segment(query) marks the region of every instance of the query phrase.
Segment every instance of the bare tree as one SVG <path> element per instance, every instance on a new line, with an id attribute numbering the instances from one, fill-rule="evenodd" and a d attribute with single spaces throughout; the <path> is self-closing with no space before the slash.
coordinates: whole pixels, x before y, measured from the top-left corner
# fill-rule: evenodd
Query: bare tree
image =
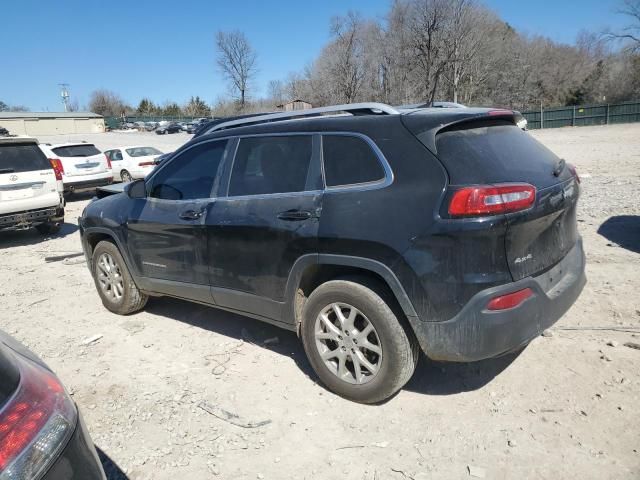
<path id="1" fill-rule="evenodd" d="M 267 88 L 268 92 L 268 97 L 275 107 L 276 106 L 283 104 L 285 100 L 285 88 L 283 80 L 271 80 L 269 83 Z"/>
<path id="2" fill-rule="evenodd" d="M 90 111 L 103 116 L 119 116 L 131 109 L 117 93 L 104 89 L 94 90 L 90 95 L 89 106 Z"/>
<path id="3" fill-rule="evenodd" d="M 246 101 L 248 85 L 257 72 L 257 53 L 250 44 L 244 33 L 239 31 L 225 32 L 219 31 L 216 36 L 216 41 L 218 52 L 217 64 L 225 77 L 230 83 L 232 88 L 237 94 L 240 109 L 244 109 Z"/>
<path id="4" fill-rule="evenodd" d="M 626 41 L 625 49 L 627 52 L 634 53 L 640 53 L 640 0 L 624 0 L 622 3 L 623 7 L 617 12 L 630 17 L 632 23 L 621 29 L 621 31 L 615 32 L 608 30 L 604 32 L 604 37 L 614 40 Z"/>

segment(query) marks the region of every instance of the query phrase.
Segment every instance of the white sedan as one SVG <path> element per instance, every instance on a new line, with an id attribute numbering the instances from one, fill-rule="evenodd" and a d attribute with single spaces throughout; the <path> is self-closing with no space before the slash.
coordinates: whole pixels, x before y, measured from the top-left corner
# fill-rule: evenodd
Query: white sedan
<path id="1" fill-rule="evenodd" d="M 157 158 L 164 153 L 153 147 L 141 146 L 128 146 L 105 151 L 105 155 L 111 161 L 113 172 L 114 181 L 129 182 L 135 179 L 145 178 L 155 167 Z"/>

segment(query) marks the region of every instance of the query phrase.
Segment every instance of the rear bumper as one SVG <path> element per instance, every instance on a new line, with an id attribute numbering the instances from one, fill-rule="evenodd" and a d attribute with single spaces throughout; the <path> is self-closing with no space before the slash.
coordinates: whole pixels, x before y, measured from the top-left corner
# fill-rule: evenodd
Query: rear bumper
<path id="1" fill-rule="evenodd" d="M 64 220 L 64 208 L 58 207 L 50 207 L 50 208 L 31 210 L 26 211 L 0 215 L 0 230 L 23 230 L 35 225 L 47 222 L 59 222 Z"/>
<path id="2" fill-rule="evenodd" d="M 111 173 L 109 176 L 103 176 L 99 178 L 93 177 L 89 179 L 81 179 L 82 177 L 78 178 L 77 180 L 72 177 L 66 177 L 64 181 L 64 192 L 76 191 L 89 190 L 98 187 L 109 185 L 113 183 L 113 177 Z"/>
<path id="3" fill-rule="evenodd" d="M 537 277 L 529 277 L 513 283 L 484 290 L 475 295 L 455 317 L 443 322 L 425 322 L 418 320 L 412 322 L 422 348 L 429 357 L 435 360 L 458 361 L 462 362 L 475 361 L 498 356 L 507 353 L 527 344 L 558 320 L 572 305 L 580 294 L 586 282 L 585 267 L 585 256 L 580 238 L 573 249 L 552 269 Z M 517 291 L 525 288 L 531 288 L 535 294 L 517 307 L 501 311 L 486 311 L 486 304 L 494 297 Z"/>

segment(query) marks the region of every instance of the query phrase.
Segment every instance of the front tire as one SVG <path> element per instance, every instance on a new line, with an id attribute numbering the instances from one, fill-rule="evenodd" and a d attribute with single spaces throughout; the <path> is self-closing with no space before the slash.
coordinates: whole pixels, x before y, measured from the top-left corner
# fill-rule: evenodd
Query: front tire
<path id="1" fill-rule="evenodd" d="M 92 257 L 92 272 L 95 284 L 104 306 L 112 312 L 121 315 L 126 315 L 141 310 L 146 305 L 148 297 L 137 288 L 117 247 L 109 241 L 100 241 L 94 249 Z"/>
<path id="2" fill-rule="evenodd" d="M 328 389 L 345 398 L 362 403 L 377 403 L 389 398 L 402 388 L 412 376 L 418 361 L 419 350 L 414 334 L 404 326 L 399 313 L 394 313 L 393 301 L 382 287 L 364 280 L 345 279 L 326 282 L 313 291 L 304 307 L 301 329 L 301 334 L 306 354 L 314 370 Z"/>

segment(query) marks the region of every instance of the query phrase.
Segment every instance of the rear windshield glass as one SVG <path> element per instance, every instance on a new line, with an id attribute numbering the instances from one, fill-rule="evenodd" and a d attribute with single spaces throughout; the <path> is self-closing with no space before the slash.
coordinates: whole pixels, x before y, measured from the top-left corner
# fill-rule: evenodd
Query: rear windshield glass
<path id="1" fill-rule="evenodd" d="M 126 152 L 132 157 L 139 157 L 156 155 L 160 155 L 164 153 L 152 147 L 137 147 L 135 148 L 126 149 Z"/>
<path id="2" fill-rule="evenodd" d="M 494 122 L 484 126 L 480 124 L 462 124 L 459 128 L 451 129 L 437 135 L 436 140 L 438 156 L 443 162 L 448 171 L 453 184 L 465 184 L 526 181 L 540 188 L 558 181 L 551 173 L 559 160 L 557 156 L 527 133 L 510 123 L 502 123 Z M 463 128 L 471 126 L 477 128 Z"/>
<path id="3" fill-rule="evenodd" d="M 61 157 L 83 157 L 95 155 L 102 153 L 94 145 L 90 144 L 85 144 L 79 145 L 68 146 L 53 148 L 52 151 L 57 155 Z"/>
<path id="4" fill-rule="evenodd" d="M 47 159 L 38 146 L 34 144 L 18 144 L 0 145 L 0 174 L 9 173 L 16 173 L 41 170 L 50 169 L 51 166 Z"/>

